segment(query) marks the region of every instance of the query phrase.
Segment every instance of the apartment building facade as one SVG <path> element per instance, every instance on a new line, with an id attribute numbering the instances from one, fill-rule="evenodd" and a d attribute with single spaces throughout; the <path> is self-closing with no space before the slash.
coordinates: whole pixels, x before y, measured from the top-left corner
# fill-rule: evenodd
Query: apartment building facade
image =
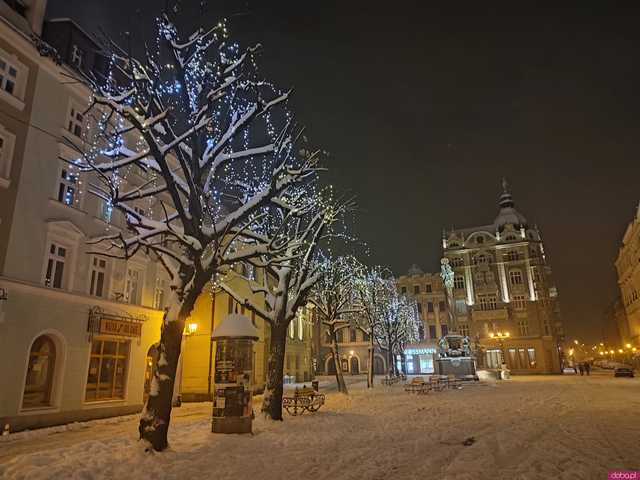
<path id="1" fill-rule="evenodd" d="M 640 349 L 640 227 L 640 206 L 638 206 L 635 216 L 626 228 L 615 264 L 623 309 L 625 313 L 618 311 L 617 316 L 620 334 L 624 344 L 629 343 Z"/>

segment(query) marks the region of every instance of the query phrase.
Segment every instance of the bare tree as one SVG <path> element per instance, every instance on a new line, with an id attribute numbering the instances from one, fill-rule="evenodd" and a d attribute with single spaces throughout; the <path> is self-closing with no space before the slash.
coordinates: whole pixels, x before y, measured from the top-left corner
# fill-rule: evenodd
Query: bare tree
<path id="1" fill-rule="evenodd" d="M 343 256 L 335 258 L 326 255 L 321 261 L 321 279 L 317 282 L 310 300 L 316 306 L 317 319 L 323 327 L 325 327 L 331 342 L 331 351 L 336 371 L 336 379 L 339 392 L 348 393 L 340 360 L 337 333 L 354 324 L 354 315 L 361 313 L 362 308 L 358 301 L 356 290 L 356 280 L 360 274 L 362 266 L 353 256 Z"/>
<path id="2" fill-rule="evenodd" d="M 256 47 L 242 51 L 228 39 L 224 22 L 207 29 L 199 28 L 187 36 L 182 36 L 168 13 L 159 17 L 156 44 L 137 57 L 109 40 L 104 48 L 109 53 L 110 67 L 105 79 L 89 78 L 93 96 L 87 115 L 94 119 L 91 148 L 78 158 L 69 161 L 81 171 L 91 172 L 89 191 L 125 216 L 127 229 L 92 240 L 98 254 L 127 259 L 139 252 L 161 263 L 171 279 L 171 290 L 158 345 L 159 359 L 154 369 L 151 390 L 140 420 L 139 433 L 156 450 L 166 449 L 174 384 L 185 320 L 190 314 L 198 297 L 209 282 L 233 263 L 276 253 L 287 245 L 257 239 L 253 232 L 255 225 L 271 214 L 269 208 L 280 203 L 296 188 L 315 174 L 317 160 L 312 156 L 299 156 L 294 147 L 296 136 L 291 115 L 284 106 L 291 93 L 279 91 L 259 75 L 255 61 Z M 135 207 L 142 200 L 154 201 L 154 214 Z"/>

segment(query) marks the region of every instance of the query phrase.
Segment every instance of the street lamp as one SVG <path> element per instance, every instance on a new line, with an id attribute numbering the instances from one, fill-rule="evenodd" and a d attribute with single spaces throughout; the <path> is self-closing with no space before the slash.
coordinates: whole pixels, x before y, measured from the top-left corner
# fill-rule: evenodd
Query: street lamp
<path id="1" fill-rule="evenodd" d="M 503 379 L 503 373 L 506 369 L 506 356 L 504 350 L 504 340 L 511 337 L 509 332 L 502 332 L 500 331 L 496 333 L 490 332 L 489 337 L 498 341 L 498 344 L 500 349 L 501 359 L 501 363 L 500 370 L 497 374 L 497 379 Z"/>

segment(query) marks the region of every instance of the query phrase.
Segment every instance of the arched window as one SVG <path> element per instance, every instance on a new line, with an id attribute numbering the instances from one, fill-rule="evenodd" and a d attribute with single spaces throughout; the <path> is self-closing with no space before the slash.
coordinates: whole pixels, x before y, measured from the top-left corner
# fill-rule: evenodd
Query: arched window
<path id="1" fill-rule="evenodd" d="M 51 405 L 51 397 L 56 357 L 56 349 L 53 341 L 49 336 L 44 335 L 37 338 L 32 345 L 30 352 L 23 399 L 23 408 L 31 408 L 47 406 Z"/>

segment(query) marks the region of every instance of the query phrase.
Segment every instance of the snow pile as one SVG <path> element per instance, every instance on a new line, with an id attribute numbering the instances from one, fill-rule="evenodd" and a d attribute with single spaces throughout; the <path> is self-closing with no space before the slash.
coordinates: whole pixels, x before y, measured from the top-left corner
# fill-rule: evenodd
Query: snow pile
<path id="1" fill-rule="evenodd" d="M 318 413 L 286 418 L 285 422 L 270 422 L 257 415 L 253 436 L 217 435 L 210 434 L 210 421 L 203 408 L 199 417 L 176 422 L 170 434 L 171 449 L 161 454 L 146 454 L 133 432 L 17 455 L 0 467 L 0 478 L 29 480 L 60 478 L 83 479 L 132 478 L 184 479 L 189 478 L 280 479 L 304 476 L 315 480 L 370 479 L 549 479 L 581 479 L 606 478 L 607 470 L 640 468 L 640 437 L 639 380 L 573 376 L 569 377 L 517 377 L 508 382 L 469 385 L 460 390 L 440 392 L 422 396 L 404 393 L 402 386 L 378 387 L 370 392 L 361 388 L 362 383 L 350 387 L 351 397 L 333 393 L 327 394 L 327 403 Z"/>

